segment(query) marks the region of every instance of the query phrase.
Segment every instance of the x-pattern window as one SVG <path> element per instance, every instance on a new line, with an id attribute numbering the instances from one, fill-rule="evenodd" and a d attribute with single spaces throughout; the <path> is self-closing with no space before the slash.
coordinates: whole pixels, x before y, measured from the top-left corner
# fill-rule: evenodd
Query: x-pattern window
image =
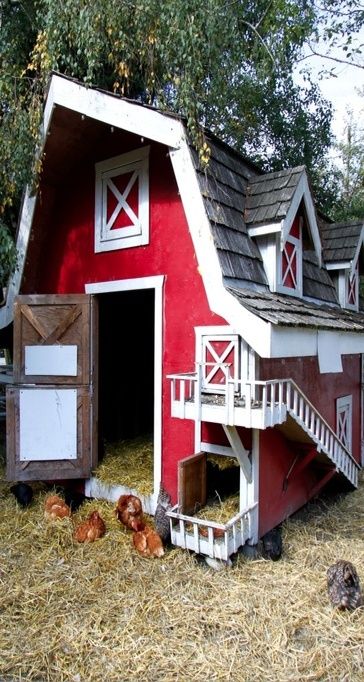
<path id="1" fill-rule="evenodd" d="M 347 300 L 349 305 L 357 306 L 358 282 L 358 273 L 356 269 L 352 276 L 348 275 L 347 284 Z"/>
<path id="2" fill-rule="evenodd" d="M 283 286 L 287 286 L 296 289 L 297 287 L 297 247 L 290 242 L 286 242 L 283 252 L 282 261 L 282 282 Z"/>
<path id="3" fill-rule="evenodd" d="M 206 363 L 203 372 L 203 388 L 214 391 L 223 390 L 225 385 L 225 374 L 221 366 L 224 362 L 228 366 L 229 376 L 233 378 L 238 367 L 238 340 L 237 336 L 224 337 L 220 336 L 214 337 L 206 337 L 202 339 L 203 345 L 203 362 Z"/>
<path id="4" fill-rule="evenodd" d="M 105 184 L 115 198 L 117 203 L 109 219 L 105 221 L 106 232 L 113 228 L 121 212 L 125 211 L 132 225 L 136 227 L 138 231 L 140 230 L 138 217 L 130 206 L 127 201 L 129 195 L 139 176 L 139 172 L 134 171 L 123 192 L 118 189 L 111 177 L 107 179 Z M 104 205 L 104 209 L 107 213 L 107 197 Z"/>
<path id="5" fill-rule="evenodd" d="M 352 396 L 346 396 L 341 398 L 337 399 L 336 403 L 337 415 L 337 426 L 336 431 L 338 437 L 346 448 L 351 452 L 352 442 Z"/>
<path id="6" fill-rule="evenodd" d="M 99 252 L 144 245 L 149 243 L 149 167 L 148 163 L 149 147 L 143 147 L 122 155 L 100 162 L 96 164 L 95 204 L 95 250 Z"/>

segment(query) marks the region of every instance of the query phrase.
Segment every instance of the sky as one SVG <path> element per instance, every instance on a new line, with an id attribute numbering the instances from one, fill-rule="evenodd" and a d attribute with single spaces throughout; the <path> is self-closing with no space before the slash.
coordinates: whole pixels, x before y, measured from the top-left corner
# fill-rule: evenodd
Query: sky
<path id="1" fill-rule="evenodd" d="M 363 127 L 364 123 L 364 68 L 359 68 L 337 63 L 331 60 L 315 57 L 311 57 L 305 61 L 304 66 L 309 66 L 312 71 L 318 78 L 320 73 L 325 69 L 330 69 L 334 66 L 335 76 L 320 79 L 319 84 L 324 97 L 332 103 L 334 108 L 333 127 L 333 132 L 338 139 L 342 138 L 344 131 L 346 108 L 352 109 L 357 123 L 361 122 Z M 353 44 L 360 46 L 364 46 L 364 28 L 355 36 Z M 317 52 L 325 53 L 326 49 L 325 45 L 317 45 Z M 336 57 L 343 58 L 344 53 L 340 51 L 331 53 Z M 356 57 L 364 67 L 364 52 L 361 57 Z M 358 89 L 363 90 L 363 97 L 359 96 Z"/>

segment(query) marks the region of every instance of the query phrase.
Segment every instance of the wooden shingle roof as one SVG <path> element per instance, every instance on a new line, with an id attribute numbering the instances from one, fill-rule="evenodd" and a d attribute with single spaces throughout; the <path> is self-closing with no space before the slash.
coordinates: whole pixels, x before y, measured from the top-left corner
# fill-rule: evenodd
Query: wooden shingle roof
<path id="1" fill-rule="evenodd" d="M 258 225 L 280 221 L 286 217 L 288 211 L 300 179 L 305 170 L 305 166 L 300 166 L 295 168 L 271 173 L 261 176 L 256 176 L 252 178 L 248 185 L 244 218 L 247 225 Z"/>
<path id="2" fill-rule="evenodd" d="M 364 314 L 329 305 L 317 304 L 301 299 L 270 292 L 258 292 L 247 289 L 240 289 L 229 287 L 230 292 L 245 308 L 265 321 L 278 326 L 299 327 L 341 331 L 364 332 Z"/>
<path id="3" fill-rule="evenodd" d="M 364 224 L 363 221 L 335 223 L 322 225 L 320 230 L 323 247 L 323 258 L 326 263 L 339 263 L 352 261 L 356 255 L 361 242 Z"/>

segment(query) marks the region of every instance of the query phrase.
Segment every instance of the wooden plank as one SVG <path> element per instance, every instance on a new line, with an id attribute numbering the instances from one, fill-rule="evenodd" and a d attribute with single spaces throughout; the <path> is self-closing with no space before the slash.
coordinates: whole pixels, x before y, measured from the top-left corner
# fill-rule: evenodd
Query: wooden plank
<path id="1" fill-rule="evenodd" d="M 44 340 L 47 335 L 46 331 L 43 326 L 34 314 L 32 310 L 26 304 L 21 307 L 21 314 L 25 316 L 30 323 L 38 333 L 40 337 Z"/>
<path id="2" fill-rule="evenodd" d="M 178 502 L 181 514 L 195 514 L 197 510 L 206 504 L 206 453 L 201 452 L 178 461 Z"/>
<path id="3" fill-rule="evenodd" d="M 50 345 L 60 340 L 60 339 L 68 328 L 74 323 L 81 313 L 83 311 L 79 305 L 75 305 L 69 312 L 61 321 L 59 324 L 48 337 L 43 340 L 43 343 Z"/>

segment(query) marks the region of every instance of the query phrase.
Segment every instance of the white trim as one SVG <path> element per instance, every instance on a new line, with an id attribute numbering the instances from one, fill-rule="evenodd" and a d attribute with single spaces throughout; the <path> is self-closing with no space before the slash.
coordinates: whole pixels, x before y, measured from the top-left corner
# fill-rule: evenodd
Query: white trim
<path id="1" fill-rule="evenodd" d="M 179 147 L 183 133 L 183 127 L 180 121 L 151 108 L 136 103 L 132 103 L 119 97 L 84 86 L 55 74 L 51 78 L 44 114 L 44 131 L 48 132 L 54 107 L 58 105 L 79 113 L 82 115 L 124 130 L 142 137 L 147 137 L 155 141 L 171 147 Z"/>
<path id="2" fill-rule="evenodd" d="M 302 297 L 303 289 L 303 258 L 302 235 L 302 216 L 299 219 L 299 238 L 294 236 L 289 232 L 284 242 L 281 241 L 281 249 L 276 248 L 276 259 L 277 283 L 276 290 L 277 292 L 295 296 Z M 282 270 L 283 262 L 283 256 L 284 254 L 288 262 L 285 277 L 289 271 L 292 273 L 292 279 L 296 279 L 296 287 L 290 287 L 283 283 L 283 274 Z M 291 256 L 287 253 L 286 246 L 287 243 L 293 247 L 293 252 Z M 291 263 L 294 258 L 296 263 L 296 274 L 294 275 L 291 267 Z M 293 223 L 292 222 L 291 228 L 292 230 Z"/>
<path id="3" fill-rule="evenodd" d="M 85 292 L 89 294 L 100 294 L 121 291 L 125 291 L 151 289 L 155 289 L 155 300 L 154 313 L 155 317 L 154 326 L 154 340 L 155 344 L 154 357 L 154 495 L 156 501 L 159 492 L 162 470 L 162 384 L 163 322 L 163 291 L 164 275 L 155 276 L 98 283 L 90 283 L 85 285 Z"/>
<path id="4" fill-rule="evenodd" d="M 261 355 L 269 357 L 270 347 L 271 324 L 265 322 L 242 306 L 225 288 L 223 284 L 221 268 L 211 234 L 210 226 L 187 141 L 185 139 L 180 149 L 171 151 L 170 155 L 180 195 L 189 227 L 198 263 L 198 271 L 202 277 L 210 309 L 224 319 L 229 321 L 231 326 Z"/>
<path id="5" fill-rule="evenodd" d="M 27 249 L 35 208 L 36 202 L 36 196 L 30 196 L 27 187 L 22 207 L 16 246 L 17 252 L 17 268 L 8 283 L 6 299 L 6 304 L 0 308 L 0 328 L 4 328 L 13 321 L 13 309 L 14 299 L 19 291 L 24 268 Z"/>
<path id="6" fill-rule="evenodd" d="M 351 269 L 351 261 L 340 261 L 342 262 L 325 263 L 325 268 L 328 270 L 334 270 Z"/>
<path id="7" fill-rule="evenodd" d="M 281 233 L 284 223 L 283 219 L 279 222 L 265 224 L 257 226 L 247 226 L 248 233 L 250 237 L 255 237 L 264 236 L 268 234 L 277 233 Z"/>
<path id="8" fill-rule="evenodd" d="M 302 199 L 303 198 L 306 210 L 309 228 L 313 241 L 316 253 L 319 260 L 319 265 L 321 268 L 322 260 L 322 249 L 320 235 L 316 219 L 316 213 L 309 186 L 306 171 L 304 170 L 299 181 L 292 199 L 287 213 L 283 222 L 283 227 L 281 235 L 281 244 L 283 245 L 285 242 L 292 226 L 295 217 Z"/>

